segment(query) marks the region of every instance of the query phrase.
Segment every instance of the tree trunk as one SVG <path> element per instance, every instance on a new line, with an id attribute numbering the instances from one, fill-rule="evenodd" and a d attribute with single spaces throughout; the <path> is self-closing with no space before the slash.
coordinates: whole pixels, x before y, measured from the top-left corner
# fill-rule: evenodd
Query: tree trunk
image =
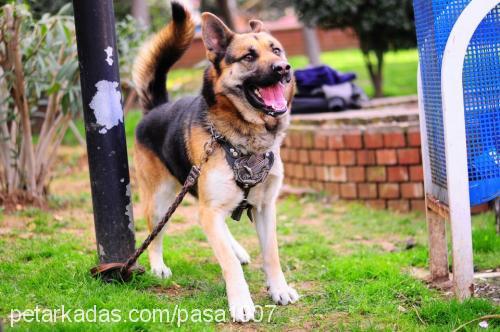
<path id="1" fill-rule="evenodd" d="M 303 33 L 305 44 L 306 52 L 309 60 L 309 64 L 313 66 L 317 66 L 321 64 L 320 57 L 321 50 L 320 47 L 315 28 L 306 26 L 303 26 Z"/>
<path id="2" fill-rule="evenodd" d="M 147 0 L 133 0 L 132 5 L 132 16 L 141 24 L 146 27 L 150 27 L 150 21 L 149 10 Z"/>
<path id="3" fill-rule="evenodd" d="M 379 98 L 384 96 L 383 89 L 383 55 L 384 55 L 382 51 L 375 51 L 375 63 L 372 62 L 370 55 L 370 51 L 362 50 L 364 56 L 365 64 L 369 73 L 371 82 L 374 89 L 374 97 Z"/>
<path id="4" fill-rule="evenodd" d="M 234 0 L 217 0 L 218 7 L 220 8 L 222 18 L 224 22 L 230 29 L 234 31 L 235 29 L 235 25 L 233 17 L 233 12 L 236 8 L 235 9 L 236 5 L 235 6 Z"/>

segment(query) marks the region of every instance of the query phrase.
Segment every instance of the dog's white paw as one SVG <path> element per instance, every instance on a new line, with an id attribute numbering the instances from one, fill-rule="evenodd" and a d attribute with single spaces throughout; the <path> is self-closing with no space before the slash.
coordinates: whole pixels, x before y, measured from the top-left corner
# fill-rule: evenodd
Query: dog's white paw
<path id="1" fill-rule="evenodd" d="M 244 265 L 249 264 L 251 260 L 250 256 L 244 248 L 240 245 L 233 247 L 233 250 L 238 259 L 242 265 Z"/>
<path id="2" fill-rule="evenodd" d="M 158 264 L 151 267 L 151 271 L 152 273 L 160 278 L 165 279 L 170 278 L 172 275 L 172 273 L 169 267 L 167 267 L 163 262 L 160 264 Z"/>
<path id="3" fill-rule="evenodd" d="M 293 303 L 297 301 L 300 297 L 295 289 L 291 287 L 285 283 L 283 284 L 269 287 L 268 292 L 272 299 L 275 303 L 281 305 L 285 305 Z"/>
<path id="4" fill-rule="evenodd" d="M 231 316 L 234 322 L 247 322 L 255 319 L 255 307 L 252 300 L 249 296 L 247 299 L 237 299 L 234 301 L 230 301 L 229 308 Z"/>

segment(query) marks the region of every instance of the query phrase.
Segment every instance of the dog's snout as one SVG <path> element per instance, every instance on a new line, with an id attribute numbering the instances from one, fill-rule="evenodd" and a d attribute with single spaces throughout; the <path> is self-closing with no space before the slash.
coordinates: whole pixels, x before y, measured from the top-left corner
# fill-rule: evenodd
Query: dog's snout
<path id="1" fill-rule="evenodd" d="M 285 61 L 282 61 L 274 63 L 271 66 L 273 72 L 274 72 L 281 75 L 285 75 L 289 73 L 290 71 L 291 66 L 286 62 Z"/>

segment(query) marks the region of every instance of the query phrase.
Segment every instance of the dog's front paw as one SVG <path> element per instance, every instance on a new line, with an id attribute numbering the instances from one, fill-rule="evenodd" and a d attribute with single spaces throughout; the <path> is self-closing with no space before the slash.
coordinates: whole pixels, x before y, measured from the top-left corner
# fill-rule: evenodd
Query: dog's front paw
<path id="1" fill-rule="evenodd" d="M 168 268 L 163 262 L 160 264 L 158 264 L 151 267 L 151 271 L 152 273 L 160 278 L 165 279 L 170 278 L 172 275 L 170 268 Z"/>
<path id="2" fill-rule="evenodd" d="M 290 304 L 295 302 L 300 298 L 296 290 L 285 283 L 279 285 L 273 286 L 273 285 L 268 288 L 268 292 L 272 299 L 275 303 L 281 305 L 285 305 Z"/>
<path id="3" fill-rule="evenodd" d="M 253 302 L 250 297 L 247 299 L 237 299 L 234 301 L 230 301 L 229 308 L 231 316 L 234 322 L 247 322 L 255 319 L 255 307 Z"/>

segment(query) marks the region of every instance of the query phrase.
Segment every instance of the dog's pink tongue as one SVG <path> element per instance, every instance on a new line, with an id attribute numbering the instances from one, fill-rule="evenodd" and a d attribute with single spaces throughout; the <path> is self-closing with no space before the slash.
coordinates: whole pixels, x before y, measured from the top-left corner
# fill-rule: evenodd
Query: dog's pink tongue
<path id="1" fill-rule="evenodd" d="M 259 89 L 263 100 L 266 105 L 271 107 L 275 110 L 282 110 L 286 108 L 287 103 L 285 97 L 285 86 L 279 82 L 278 84 L 268 87 L 264 87 Z"/>

